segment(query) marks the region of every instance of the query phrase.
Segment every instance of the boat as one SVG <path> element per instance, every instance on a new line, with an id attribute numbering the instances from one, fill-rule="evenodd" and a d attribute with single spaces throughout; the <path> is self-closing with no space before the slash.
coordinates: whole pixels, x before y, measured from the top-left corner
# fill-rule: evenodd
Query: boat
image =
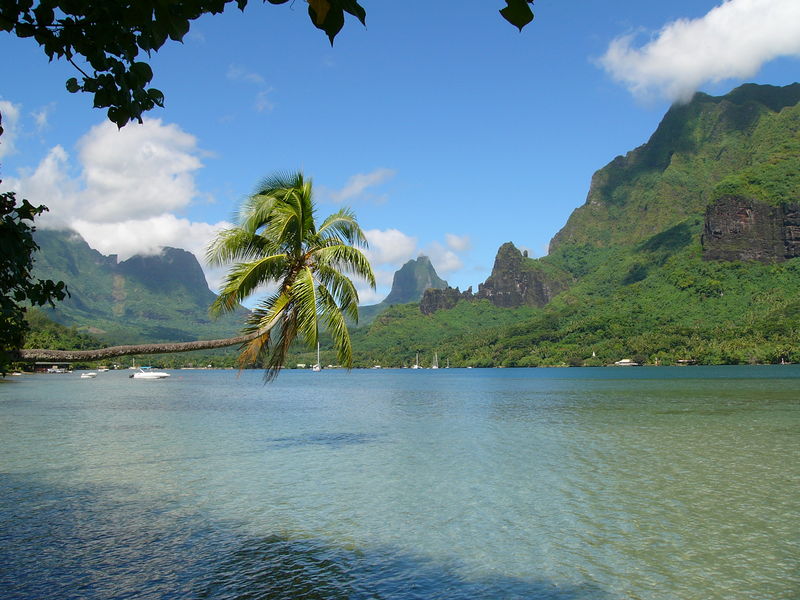
<path id="1" fill-rule="evenodd" d="M 640 366 L 640 364 L 636 362 L 631 359 L 622 359 L 614 363 L 615 366 Z"/>
<path id="2" fill-rule="evenodd" d="M 86 379 L 92 379 L 97 377 L 97 373 L 95 372 L 85 372 L 87 373 L 82 373 L 79 378 Z"/>
<path id="3" fill-rule="evenodd" d="M 419 354 L 417 351 L 416 355 L 416 359 L 415 364 L 410 367 L 413 369 L 418 369 L 422 368 L 419 365 Z"/>
<path id="4" fill-rule="evenodd" d="M 320 357 L 320 345 L 318 342 L 317 347 L 317 359 L 316 363 L 312 367 L 312 371 L 315 372 L 320 372 L 322 368 L 321 366 Z"/>
<path id="5" fill-rule="evenodd" d="M 437 369 L 439 368 L 438 363 L 438 354 L 436 353 L 435 352 L 433 362 L 431 368 L 432 369 Z"/>
<path id="6" fill-rule="evenodd" d="M 151 380 L 162 379 L 170 377 L 170 374 L 160 371 L 156 371 L 149 367 L 139 367 L 138 371 L 134 373 L 129 376 L 130 378 L 139 379 Z"/>

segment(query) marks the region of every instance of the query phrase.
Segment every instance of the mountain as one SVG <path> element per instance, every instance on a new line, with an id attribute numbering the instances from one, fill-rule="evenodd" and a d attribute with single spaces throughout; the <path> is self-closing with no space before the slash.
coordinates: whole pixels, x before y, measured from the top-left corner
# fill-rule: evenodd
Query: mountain
<path id="1" fill-rule="evenodd" d="M 152 341 L 185 341 L 226 337 L 237 333 L 243 319 L 242 314 L 226 316 L 216 321 L 208 317 L 208 308 L 216 297 L 208 288 L 202 269 L 193 254 L 181 249 L 167 247 L 157 256 L 135 256 L 119 263 L 115 255 L 105 256 L 91 248 L 77 233 L 66 231 L 38 230 L 34 236 L 41 249 L 35 256 L 34 276 L 65 281 L 71 296 L 45 312 L 55 321 L 91 333 L 106 343 L 134 343 Z"/>
<path id="2" fill-rule="evenodd" d="M 648 142 L 624 156 L 619 156 L 594 174 L 585 204 L 573 212 L 566 224 L 551 241 L 550 253 L 566 244 L 588 244 L 605 247 L 613 245 L 637 243 L 695 217 L 703 218 L 709 206 L 725 196 L 740 196 L 765 204 L 773 205 L 800 199 L 800 174 L 797 170 L 797 160 L 800 153 L 800 84 L 796 83 L 785 87 L 746 84 L 719 98 L 699 93 L 687 104 L 675 105 L 669 110 Z"/>
<path id="3" fill-rule="evenodd" d="M 570 278 L 564 271 L 553 267 L 546 262 L 528 259 L 527 251 L 522 252 L 510 241 L 500 247 L 497 253 L 491 275 L 479 288 L 477 294 L 473 294 L 471 288 L 461 293 L 458 288 L 426 289 L 420 303 L 420 309 L 423 314 L 431 314 L 439 310 L 452 307 L 461 300 L 477 300 L 486 299 L 496 306 L 507 308 L 522 306 L 544 306 L 558 294 L 569 286 Z"/>
<path id="4" fill-rule="evenodd" d="M 416 259 L 408 260 L 394 275 L 391 291 L 383 301 L 377 304 L 359 307 L 359 324 L 363 326 L 372 322 L 377 315 L 385 309 L 393 305 L 419 302 L 427 289 L 447 289 L 447 282 L 439 277 L 428 256 L 421 255 Z"/>
<path id="5" fill-rule="evenodd" d="M 415 352 L 435 351 L 455 364 L 478 366 L 523 366 L 577 364 L 608 364 L 631 355 L 642 362 L 666 364 L 800 361 L 800 84 L 780 87 L 747 84 L 720 98 L 698 93 L 688 104 L 672 106 L 647 142 L 595 172 L 585 203 L 574 211 L 563 228 L 553 237 L 548 257 L 528 259 L 510 243 L 500 246 L 492 274 L 475 293 L 450 289 L 426 292 L 417 311 L 404 308 L 387 311 L 357 341 L 364 360 L 391 364 L 392 357 L 407 362 Z"/>

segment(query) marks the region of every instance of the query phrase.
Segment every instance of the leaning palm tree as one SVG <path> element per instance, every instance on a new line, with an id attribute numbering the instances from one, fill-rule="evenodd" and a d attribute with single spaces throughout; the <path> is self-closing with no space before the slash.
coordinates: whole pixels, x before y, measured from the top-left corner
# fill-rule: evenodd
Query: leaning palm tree
<path id="1" fill-rule="evenodd" d="M 316 223 L 311 181 L 298 173 L 275 175 L 264 180 L 253 195 L 246 200 L 238 215 L 238 225 L 221 232 L 208 249 L 207 258 L 212 265 L 232 265 L 221 293 L 210 309 L 216 315 L 235 310 L 243 300 L 265 286 L 273 290 L 255 308 L 248 319 L 243 335 L 219 340 L 117 346 L 95 350 L 65 351 L 41 349 L 21 349 L 16 356 L 24 360 L 99 360 L 117 356 L 191 351 L 240 345 L 242 349 L 239 359 L 241 367 L 261 362 L 266 368 L 267 379 L 273 379 L 284 364 L 290 346 L 298 337 L 311 348 L 316 347 L 321 329 L 329 331 L 337 351 L 339 364 L 352 367 L 352 350 L 346 319 L 358 322 L 358 294 L 348 274 L 364 279 L 374 288 L 375 278 L 368 261 L 359 248 L 368 246 L 364 235 L 350 209 L 343 209 L 327 217 L 318 228 Z"/>
<path id="2" fill-rule="evenodd" d="M 317 227 L 311 182 L 300 173 L 272 175 L 261 182 L 254 194 L 245 201 L 239 213 L 237 225 L 221 232 L 208 248 L 207 259 L 212 266 L 232 265 L 219 296 L 211 307 L 212 314 L 217 316 L 236 309 L 242 301 L 265 287 L 272 290 L 251 312 L 244 333 L 253 337 L 243 344 L 239 359 L 240 367 L 260 363 L 266 368 L 267 379 L 273 379 L 284 364 L 291 345 L 298 338 L 310 348 L 317 346 L 321 329 L 327 330 L 333 340 L 339 363 L 348 367 L 352 366 L 352 347 L 345 319 L 358 320 L 358 293 L 348 274 L 364 279 L 374 288 L 375 279 L 368 260 L 358 247 L 367 247 L 366 239 L 351 210 L 342 209 L 328 217 Z"/>

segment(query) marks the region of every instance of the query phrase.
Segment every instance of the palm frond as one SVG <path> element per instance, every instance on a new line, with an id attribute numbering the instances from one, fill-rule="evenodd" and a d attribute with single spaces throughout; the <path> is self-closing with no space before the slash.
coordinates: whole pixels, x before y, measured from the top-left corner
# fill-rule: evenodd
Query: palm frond
<path id="1" fill-rule="evenodd" d="M 243 346 L 237 361 L 240 367 L 243 368 L 263 362 L 270 348 L 270 342 L 273 336 L 273 332 L 276 328 L 281 329 L 290 301 L 289 297 L 283 291 L 273 294 L 265 300 L 261 302 L 251 314 L 245 329 L 246 333 L 264 332 Z M 281 335 L 279 330 L 278 337 Z"/>
<path id="2" fill-rule="evenodd" d="M 316 276 L 321 285 L 325 286 L 328 292 L 334 299 L 344 314 L 356 323 L 358 322 L 358 305 L 359 297 L 355 286 L 350 279 L 336 270 L 327 266 L 319 265 L 317 269 Z"/>
<path id="3" fill-rule="evenodd" d="M 320 303 L 322 307 L 322 319 L 326 329 L 331 336 L 334 344 L 337 350 L 337 360 L 339 364 L 348 368 L 352 368 L 352 347 L 348 329 L 344 316 L 337 305 L 334 299 L 324 287 L 320 286 Z"/>
<path id="4" fill-rule="evenodd" d="M 319 329 L 318 324 L 317 290 L 311 270 L 307 267 L 299 272 L 292 285 L 291 292 L 293 307 L 297 315 L 297 329 L 302 335 L 305 342 L 311 347 L 315 346 L 318 340 Z"/>
<path id="5" fill-rule="evenodd" d="M 251 261 L 263 256 L 267 249 L 267 240 L 244 229 L 237 227 L 233 227 L 219 232 L 216 239 L 211 242 L 206 251 L 206 262 L 211 266 L 220 266 L 232 263 L 236 261 Z"/>
<path id="6" fill-rule="evenodd" d="M 222 289 L 210 309 L 210 313 L 215 316 L 235 310 L 238 304 L 253 293 L 260 286 L 279 281 L 279 278 L 283 276 L 287 267 L 287 258 L 285 254 L 278 254 L 264 257 L 258 260 L 239 264 L 233 267 L 230 272 L 226 275 Z"/>
<path id="7" fill-rule="evenodd" d="M 276 339 L 271 351 L 266 358 L 265 371 L 265 381 L 269 382 L 275 379 L 285 364 L 288 353 L 292 343 L 297 337 L 297 317 L 293 310 L 284 314 L 279 324 Z"/>
<path id="8" fill-rule="evenodd" d="M 365 255 L 357 248 L 343 244 L 318 248 L 313 251 L 314 259 L 321 264 L 323 264 L 335 269 L 348 273 L 363 279 L 374 289 L 376 284 L 375 277 L 370 264 Z"/>
<path id="9" fill-rule="evenodd" d="M 319 235 L 325 239 L 346 241 L 349 244 L 364 248 L 368 247 L 367 240 L 362 230 L 355 219 L 355 215 L 351 209 L 345 207 L 335 213 L 328 216 L 318 230 Z"/>

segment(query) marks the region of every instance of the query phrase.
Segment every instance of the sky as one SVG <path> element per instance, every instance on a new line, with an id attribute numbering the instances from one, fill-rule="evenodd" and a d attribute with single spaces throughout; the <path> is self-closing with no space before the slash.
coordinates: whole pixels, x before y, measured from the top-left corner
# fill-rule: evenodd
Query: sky
<path id="1" fill-rule="evenodd" d="M 800 2 L 793 0 L 676 0 L 671 2 L 538 0 L 534 5 L 535 20 L 520 32 L 501 18 L 502 0 L 464 0 L 453 2 L 360 0 L 367 12 L 367 27 L 349 17 L 332 48 L 325 35 L 310 24 L 303 0 L 275 6 L 254 1 L 241 13 L 235 6 L 195 21 L 182 43 L 169 42 L 148 60 L 156 74 L 152 84 L 166 95 L 165 108 L 150 111 L 143 122 L 117 130 L 93 104 L 90 94 L 68 94 L 64 81 L 79 74 L 65 61 L 49 62 L 35 41 L 0 33 L 0 105 L 5 133 L 0 139 L 0 185 L 50 209 L 37 226 L 74 229 L 102 254 L 155 254 L 164 246 L 186 248 L 202 259 L 209 240 L 234 221 L 237 208 L 267 174 L 299 170 L 313 180 L 320 220 L 345 205 L 354 211 L 371 244 L 368 253 L 379 283 L 375 291 L 359 283 L 361 304 L 378 303 L 389 291 L 394 271 L 418 254 L 428 255 L 440 276 L 463 290 L 488 278 L 498 246 L 509 240 L 535 258 L 546 255 L 549 241 L 586 197 L 593 173 L 615 158 L 646 142 L 671 104 L 688 100 L 696 90 L 720 96 L 744 82 L 784 85 L 800 80 Z M 217 289 L 224 272 L 204 266 L 211 289 Z"/>

